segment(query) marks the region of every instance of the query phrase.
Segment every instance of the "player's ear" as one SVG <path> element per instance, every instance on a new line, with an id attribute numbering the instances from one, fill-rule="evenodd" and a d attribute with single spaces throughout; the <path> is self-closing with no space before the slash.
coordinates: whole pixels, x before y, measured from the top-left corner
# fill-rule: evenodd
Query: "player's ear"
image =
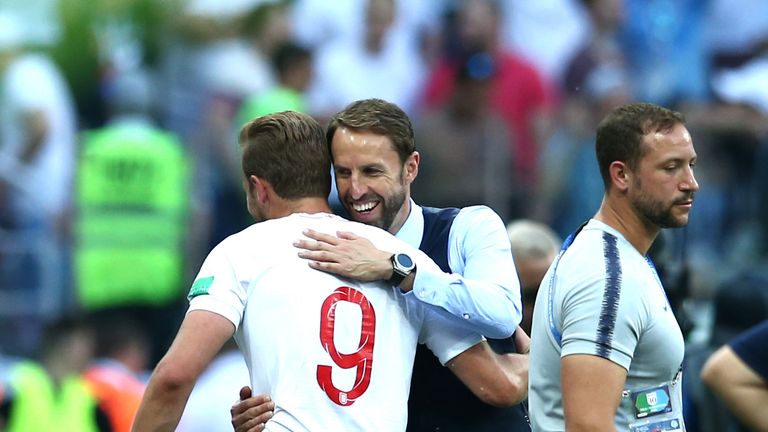
<path id="1" fill-rule="evenodd" d="M 251 191 L 252 197 L 255 201 L 263 204 L 269 201 L 270 194 L 274 192 L 272 187 L 270 183 L 264 179 L 255 175 L 251 175 L 248 180 L 249 182 L 249 188 Z"/>
<path id="2" fill-rule="evenodd" d="M 632 173 L 627 164 L 621 161 L 613 161 L 609 167 L 609 171 L 611 182 L 616 189 L 621 192 L 626 192 L 630 184 Z"/>

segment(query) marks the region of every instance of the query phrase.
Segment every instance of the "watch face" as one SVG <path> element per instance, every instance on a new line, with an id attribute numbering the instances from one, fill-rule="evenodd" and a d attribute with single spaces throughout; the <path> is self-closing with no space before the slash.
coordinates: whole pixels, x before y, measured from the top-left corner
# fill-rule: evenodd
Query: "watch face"
<path id="1" fill-rule="evenodd" d="M 402 254 L 397 254 L 396 257 L 398 264 L 402 267 L 407 269 L 412 267 L 414 265 L 413 261 L 408 255 Z"/>

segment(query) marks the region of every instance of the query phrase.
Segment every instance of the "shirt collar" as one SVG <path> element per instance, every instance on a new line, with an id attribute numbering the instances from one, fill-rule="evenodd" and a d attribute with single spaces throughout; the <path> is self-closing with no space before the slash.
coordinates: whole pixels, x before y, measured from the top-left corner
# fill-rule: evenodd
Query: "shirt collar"
<path id="1" fill-rule="evenodd" d="M 407 243 L 412 247 L 417 248 L 420 246 L 424 230 L 424 218 L 422 210 L 411 198 L 410 201 L 410 212 L 401 229 L 394 235 L 399 239 Z"/>

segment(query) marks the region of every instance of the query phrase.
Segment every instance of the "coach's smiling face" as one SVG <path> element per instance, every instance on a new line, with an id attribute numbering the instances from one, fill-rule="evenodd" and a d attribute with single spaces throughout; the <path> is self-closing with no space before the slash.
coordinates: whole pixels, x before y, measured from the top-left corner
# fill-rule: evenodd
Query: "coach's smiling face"
<path id="1" fill-rule="evenodd" d="M 402 163 L 391 141 L 388 137 L 371 132 L 351 129 L 346 127 L 339 127 L 334 134 L 331 147 L 339 199 L 354 220 L 384 229 L 394 234 L 400 229 L 407 218 L 410 210 L 410 185 L 417 175 L 419 156 L 418 152 L 414 152 Z"/>

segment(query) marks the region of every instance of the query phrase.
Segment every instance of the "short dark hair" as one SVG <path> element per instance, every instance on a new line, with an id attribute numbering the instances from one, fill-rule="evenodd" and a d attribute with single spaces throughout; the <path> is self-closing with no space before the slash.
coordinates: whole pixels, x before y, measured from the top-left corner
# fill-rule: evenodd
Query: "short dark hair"
<path id="1" fill-rule="evenodd" d="M 596 156 L 605 187 L 608 188 L 611 182 L 609 168 L 612 162 L 619 161 L 626 162 L 630 169 L 635 169 L 647 150 L 643 145 L 643 140 L 646 134 L 662 131 L 667 131 L 675 125 L 685 123 L 684 117 L 681 113 L 650 103 L 630 103 L 619 107 L 610 112 L 600 123 L 597 129 L 596 146 Z"/>
<path id="2" fill-rule="evenodd" d="M 88 319 L 95 332 L 95 353 L 96 357 L 105 358 L 114 358 L 118 356 L 123 349 L 134 344 L 143 347 L 149 351 L 151 346 L 149 335 L 147 330 L 143 323 L 139 321 L 127 312 L 112 310 L 94 312 Z"/>
<path id="3" fill-rule="evenodd" d="M 405 112 L 395 104 L 379 99 L 365 99 L 356 101 L 350 104 L 332 118 L 327 129 L 326 134 L 329 150 L 331 146 L 334 134 L 339 127 L 344 127 L 355 130 L 369 132 L 389 138 L 399 156 L 400 160 L 404 163 L 411 154 L 416 150 L 413 127 L 410 120 Z"/>
<path id="4" fill-rule="evenodd" d="M 255 175 L 268 181 L 280 197 L 292 200 L 310 197 L 320 197 L 327 198 L 330 192 L 330 157 L 321 126 L 311 117 L 302 113 L 291 111 L 285 111 L 259 117 L 245 124 L 240 131 L 239 140 L 242 151 L 242 168 L 245 176 Z"/>
<path id="5" fill-rule="evenodd" d="M 308 49 L 294 42 L 289 41 L 280 44 L 275 49 L 271 57 L 271 61 L 274 69 L 277 71 L 279 76 L 285 76 L 290 69 L 303 62 L 310 62 L 312 58 L 312 52 Z"/>
<path id="6" fill-rule="evenodd" d="M 71 313 L 67 313 L 52 320 L 45 323 L 43 329 L 40 353 L 41 358 L 54 354 L 70 341 L 71 336 L 84 335 L 92 340 L 95 337 L 93 328 L 87 320 L 81 316 Z"/>

